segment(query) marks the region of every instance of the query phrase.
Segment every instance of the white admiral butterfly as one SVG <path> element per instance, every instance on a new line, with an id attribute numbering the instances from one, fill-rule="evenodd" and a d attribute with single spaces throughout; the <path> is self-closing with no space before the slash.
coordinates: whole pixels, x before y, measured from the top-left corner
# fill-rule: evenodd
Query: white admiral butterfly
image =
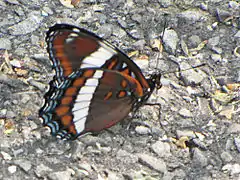
<path id="1" fill-rule="evenodd" d="M 73 139 L 88 132 L 100 131 L 104 129 L 112 126 L 123 119 L 132 111 L 134 111 L 144 104 L 151 94 L 155 87 L 160 88 L 161 86 L 160 80 L 161 74 L 152 74 L 149 79 L 145 78 L 140 69 L 131 59 L 115 47 L 94 34 L 81 28 L 75 26 L 64 24 L 56 24 L 48 30 L 46 39 L 48 52 L 56 73 L 53 80 L 50 83 L 50 88 L 45 97 L 45 105 L 39 110 L 39 115 L 43 120 L 43 125 L 50 127 L 53 135 L 68 139 Z"/>

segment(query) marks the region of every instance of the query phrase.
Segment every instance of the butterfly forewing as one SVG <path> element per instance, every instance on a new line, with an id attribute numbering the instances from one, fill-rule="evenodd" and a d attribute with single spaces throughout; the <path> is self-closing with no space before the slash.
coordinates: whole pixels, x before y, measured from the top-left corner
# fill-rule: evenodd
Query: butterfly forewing
<path id="1" fill-rule="evenodd" d="M 141 81 L 144 86 L 149 87 L 145 79 L 137 65 L 123 53 L 115 47 L 110 44 L 104 40 L 92 33 L 84 29 L 74 26 L 66 24 L 56 24 L 55 26 L 51 27 L 47 33 L 46 41 L 47 43 L 47 49 L 55 71 L 56 72 L 55 79 L 55 84 L 59 85 L 63 79 L 71 74 L 76 71 L 83 68 L 100 68 L 112 70 L 117 70 L 122 71 L 128 69 L 128 74 L 135 77 Z"/>

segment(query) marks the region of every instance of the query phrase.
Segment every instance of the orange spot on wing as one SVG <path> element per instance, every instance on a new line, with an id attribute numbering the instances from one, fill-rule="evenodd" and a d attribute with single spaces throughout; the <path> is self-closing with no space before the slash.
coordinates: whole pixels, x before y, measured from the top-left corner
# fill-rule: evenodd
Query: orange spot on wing
<path id="1" fill-rule="evenodd" d="M 122 80 L 121 82 L 121 86 L 124 88 L 128 87 L 127 86 L 127 81 L 126 80 Z"/>
<path id="2" fill-rule="evenodd" d="M 78 87 L 83 85 L 84 84 L 84 80 L 86 79 L 83 78 L 79 78 L 75 80 L 73 84 L 73 86 L 77 86 Z"/>
<path id="3" fill-rule="evenodd" d="M 112 60 L 110 64 L 108 65 L 107 69 L 112 70 L 115 65 L 117 64 L 117 60 L 115 59 L 110 59 Z"/>
<path id="4" fill-rule="evenodd" d="M 66 96 L 72 96 L 77 94 L 77 88 L 75 87 L 71 87 L 67 89 L 65 93 Z"/>
<path id="5" fill-rule="evenodd" d="M 119 98 L 125 97 L 126 96 L 126 92 L 124 91 L 120 91 L 118 95 Z"/>
<path id="6" fill-rule="evenodd" d="M 140 81 L 143 86 L 143 87 L 148 88 L 149 88 L 149 84 L 148 83 L 144 77 L 141 73 L 136 74 L 138 75 Z"/>
<path id="7" fill-rule="evenodd" d="M 74 125 L 73 124 L 68 127 L 68 132 L 73 134 L 76 135 L 77 133 L 77 132 Z"/>
<path id="8" fill-rule="evenodd" d="M 65 43 L 64 41 L 65 39 L 68 35 L 68 33 L 64 33 L 60 35 L 59 33 L 57 36 L 58 37 L 54 39 L 53 44 L 53 48 L 55 51 L 56 55 L 55 55 L 58 60 L 59 60 L 62 67 L 63 67 L 64 75 L 65 76 L 67 76 L 72 73 L 72 67 L 71 63 L 67 57 L 64 52 L 64 43 Z"/>
<path id="9" fill-rule="evenodd" d="M 62 124 L 65 126 L 69 126 L 71 124 L 72 120 L 72 116 L 70 115 L 66 115 L 62 117 L 61 120 Z"/>
<path id="10" fill-rule="evenodd" d="M 63 116 L 61 115 L 67 114 L 70 109 L 68 106 L 59 106 L 61 107 L 57 107 L 55 111 L 58 116 Z"/>
<path id="11" fill-rule="evenodd" d="M 58 52 L 57 50 L 56 55 L 58 58 L 64 57 L 64 56 L 63 52 L 59 51 Z"/>
<path id="12" fill-rule="evenodd" d="M 122 71 L 120 72 L 123 74 L 129 75 L 130 74 L 130 70 L 127 68 Z"/>
<path id="13" fill-rule="evenodd" d="M 107 99 L 111 98 L 113 93 L 111 91 L 109 92 L 105 95 L 104 100 L 109 100 Z"/>
<path id="14" fill-rule="evenodd" d="M 70 104 L 72 101 L 73 100 L 72 97 L 63 97 L 61 101 L 61 104 L 66 105 Z"/>
<path id="15" fill-rule="evenodd" d="M 92 77 L 95 71 L 93 70 L 86 70 L 83 75 L 86 77 Z"/>
<path id="16" fill-rule="evenodd" d="M 126 74 L 121 72 L 121 73 L 124 77 L 128 79 L 128 81 L 129 81 L 136 86 L 135 91 L 138 95 L 138 96 L 142 97 L 140 96 L 143 96 L 143 89 L 140 83 L 138 82 L 140 81 L 138 81 L 134 78 Z"/>

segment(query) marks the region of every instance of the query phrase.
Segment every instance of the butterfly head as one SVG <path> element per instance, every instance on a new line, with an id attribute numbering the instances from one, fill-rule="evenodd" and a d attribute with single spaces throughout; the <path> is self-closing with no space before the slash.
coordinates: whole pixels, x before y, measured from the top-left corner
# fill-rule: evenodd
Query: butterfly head
<path id="1" fill-rule="evenodd" d="M 161 73 L 156 73 L 152 74 L 148 80 L 150 87 L 151 91 L 155 90 L 154 89 L 154 88 L 159 89 L 162 87 L 161 80 L 160 82 L 161 77 Z"/>

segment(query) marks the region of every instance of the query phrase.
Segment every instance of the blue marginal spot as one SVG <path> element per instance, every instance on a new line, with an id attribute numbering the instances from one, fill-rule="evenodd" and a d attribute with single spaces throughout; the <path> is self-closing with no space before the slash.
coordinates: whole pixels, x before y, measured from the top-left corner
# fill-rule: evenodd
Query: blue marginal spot
<path id="1" fill-rule="evenodd" d="M 49 122 L 48 121 L 47 126 L 49 126 L 51 129 L 51 134 L 55 136 L 56 136 L 56 135 L 59 130 L 59 126 L 57 122 L 53 121 Z"/>
<path id="2" fill-rule="evenodd" d="M 50 122 L 46 124 L 48 125 L 46 126 L 50 127 L 51 131 L 51 134 L 54 135 L 56 134 L 56 130 L 54 124 L 51 122 Z"/>

